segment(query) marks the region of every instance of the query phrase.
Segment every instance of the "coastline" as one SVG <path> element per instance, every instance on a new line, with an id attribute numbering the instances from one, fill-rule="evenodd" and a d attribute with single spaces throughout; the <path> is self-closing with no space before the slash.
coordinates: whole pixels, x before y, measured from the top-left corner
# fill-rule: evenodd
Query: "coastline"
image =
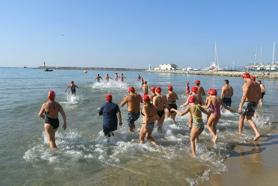
<path id="1" fill-rule="evenodd" d="M 221 76 L 236 77 L 240 77 L 241 75 L 244 71 L 192 71 L 174 70 L 164 70 L 166 71 L 160 70 L 148 70 L 148 72 L 157 73 L 171 73 L 178 74 L 195 75 L 199 75 L 216 76 Z M 274 72 L 262 71 L 259 72 L 255 71 L 251 71 L 252 75 L 254 75 L 258 78 L 265 79 L 278 79 L 278 72 Z"/>
<path id="2" fill-rule="evenodd" d="M 32 69 L 44 69 L 46 68 L 56 70 L 92 70 L 109 71 L 144 71 L 147 69 L 133 68 L 124 68 L 108 67 L 64 67 L 60 66 L 62 67 L 52 66 L 38 66 L 40 67 L 35 67 Z"/>

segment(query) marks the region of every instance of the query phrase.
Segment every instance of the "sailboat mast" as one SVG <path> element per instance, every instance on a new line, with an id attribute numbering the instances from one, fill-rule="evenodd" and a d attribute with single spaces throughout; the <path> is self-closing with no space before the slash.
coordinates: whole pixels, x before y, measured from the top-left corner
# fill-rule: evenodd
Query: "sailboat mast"
<path id="1" fill-rule="evenodd" d="M 275 61 L 275 42 L 273 42 L 273 48 L 272 61 L 272 65 L 274 65 Z"/>

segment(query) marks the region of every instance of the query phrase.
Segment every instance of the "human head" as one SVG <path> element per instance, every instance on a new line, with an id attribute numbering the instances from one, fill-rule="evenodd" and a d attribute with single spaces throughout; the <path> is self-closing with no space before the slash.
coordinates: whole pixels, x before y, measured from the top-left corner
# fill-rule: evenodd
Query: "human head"
<path id="1" fill-rule="evenodd" d="M 191 88 L 191 92 L 196 93 L 198 92 L 198 87 L 194 86 L 192 87 Z"/>
<path id="2" fill-rule="evenodd" d="M 155 90 L 156 93 L 160 94 L 161 92 L 161 88 L 159 87 L 158 86 Z"/>
<path id="3" fill-rule="evenodd" d="M 195 103 L 196 99 L 195 100 L 195 96 L 189 96 L 188 98 L 188 102 L 191 103 Z"/>
<path id="4" fill-rule="evenodd" d="M 71 81 L 71 84 L 74 84 L 74 81 Z"/>
<path id="5" fill-rule="evenodd" d="M 229 80 L 228 81 L 227 79 L 223 81 L 227 84 L 229 84 Z"/>
<path id="6" fill-rule="evenodd" d="M 258 83 L 261 84 L 261 80 L 258 80 Z"/>
<path id="7" fill-rule="evenodd" d="M 195 84 L 198 86 L 199 86 L 201 82 L 199 81 L 201 80 L 195 80 Z"/>
<path id="8" fill-rule="evenodd" d="M 112 100 L 112 93 L 111 95 L 110 93 L 106 95 L 105 98 L 106 102 L 111 102 Z"/>
<path id="9" fill-rule="evenodd" d="M 173 86 L 172 85 L 168 85 L 168 89 L 169 91 L 173 91 Z"/>
<path id="10" fill-rule="evenodd" d="M 247 72 L 245 72 L 240 76 L 244 79 L 250 79 L 251 77 L 251 75 Z"/>
<path id="11" fill-rule="evenodd" d="M 48 93 L 48 99 L 52 101 L 54 101 L 56 96 L 56 94 L 54 90 L 50 90 Z"/>
<path id="12" fill-rule="evenodd" d="M 151 92 L 154 93 L 155 93 L 155 91 L 156 87 L 154 86 L 151 87 Z"/>
<path id="13" fill-rule="evenodd" d="M 135 93 L 135 88 L 133 87 L 129 87 L 128 89 L 128 93 L 129 92 Z"/>
<path id="14" fill-rule="evenodd" d="M 143 101 L 146 102 L 150 102 L 150 97 L 148 95 L 144 95 L 143 97 Z"/>
<path id="15" fill-rule="evenodd" d="M 217 95 L 217 90 L 212 88 L 208 90 L 208 95 L 215 96 Z"/>

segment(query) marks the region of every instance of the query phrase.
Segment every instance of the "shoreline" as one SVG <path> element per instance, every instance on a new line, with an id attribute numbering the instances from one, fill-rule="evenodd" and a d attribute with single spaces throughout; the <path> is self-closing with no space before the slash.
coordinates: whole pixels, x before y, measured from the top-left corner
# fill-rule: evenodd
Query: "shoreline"
<path id="1" fill-rule="evenodd" d="M 241 77 L 241 74 L 245 71 L 192 71 L 174 70 L 169 70 L 165 71 L 159 70 L 147 70 L 148 72 L 155 73 L 171 73 L 176 74 L 195 75 L 199 75 L 216 76 L 220 76 L 237 77 Z M 274 72 L 262 71 L 258 72 L 256 71 L 252 71 L 251 74 L 256 76 L 257 78 L 264 79 L 278 79 L 278 72 Z"/>

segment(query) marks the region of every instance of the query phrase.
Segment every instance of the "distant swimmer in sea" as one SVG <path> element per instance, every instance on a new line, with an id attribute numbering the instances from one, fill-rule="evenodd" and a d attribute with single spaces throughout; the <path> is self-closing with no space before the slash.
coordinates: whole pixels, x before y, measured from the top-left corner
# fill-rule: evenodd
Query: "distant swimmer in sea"
<path id="1" fill-rule="evenodd" d="M 118 73 L 115 73 L 115 81 L 118 81 L 120 77 L 119 77 Z"/>
<path id="2" fill-rule="evenodd" d="M 155 122 L 159 117 L 158 117 L 156 108 L 153 105 L 150 101 L 150 97 L 148 95 L 144 95 L 143 99 L 144 101 L 144 105 L 142 109 L 141 113 L 143 116 L 143 122 L 140 131 L 140 143 L 144 145 L 145 139 L 146 136 L 148 141 L 149 140 L 152 144 L 156 145 L 156 143 L 153 137 L 152 136 L 152 132 L 154 128 Z"/>
<path id="3" fill-rule="evenodd" d="M 137 121 L 139 119 L 140 115 L 140 103 L 142 103 L 142 97 L 138 94 L 136 92 L 134 87 L 129 87 L 128 90 L 128 95 L 124 97 L 120 104 L 120 106 L 125 106 L 123 105 L 127 104 L 128 112 L 128 123 L 130 132 L 134 132 L 135 126 L 135 121 Z"/>
<path id="4" fill-rule="evenodd" d="M 97 82 L 101 82 L 99 81 L 103 79 L 102 78 L 99 73 L 96 78 L 95 78 Z"/>
<path id="5" fill-rule="evenodd" d="M 266 92 L 266 90 L 265 85 L 260 81 L 262 80 L 258 80 L 258 82 L 260 86 L 261 91 L 261 95 L 260 104 L 263 104 L 263 99 Z"/>
<path id="6" fill-rule="evenodd" d="M 173 108 L 170 110 L 174 112 L 181 116 L 188 114 L 186 113 L 190 113 L 190 118 L 192 118 L 192 127 L 190 131 L 190 139 L 192 155 L 194 157 L 196 157 L 196 144 L 198 141 L 200 135 L 204 129 L 204 125 L 202 117 L 202 112 L 206 114 L 208 114 L 206 110 L 202 108 L 199 104 L 196 104 L 197 101 L 195 96 L 189 96 L 188 100 L 189 104 L 189 108 L 188 106 L 185 111 L 181 112 Z M 189 127 L 191 127 L 190 125 Z"/>
<path id="7" fill-rule="evenodd" d="M 175 124 L 176 122 L 175 118 L 176 116 L 176 112 L 171 111 L 172 108 L 177 109 L 177 106 L 176 101 L 179 99 L 177 95 L 173 90 L 173 86 L 172 85 L 168 85 L 168 94 L 166 95 L 167 99 L 168 109 L 169 113 L 168 111 L 169 114 L 168 117 L 171 117 Z"/>
<path id="8" fill-rule="evenodd" d="M 205 104 L 204 103 L 202 96 L 205 96 L 206 95 L 205 92 L 204 88 L 199 84 L 201 84 L 200 80 L 196 80 L 195 83 L 195 84 L 198 89 L 198 96 L 199 104 L 201 105 Z"/>
<path id="9" fill-rule="evenodd" d="M 124 81 L 126 78 L 122 72 L 121 74 L 121 78 L 120 76 L 121 82 L 125 82 Z"/>
<path id="10" fill-rule="evenodd" d="M 68 85 L 67 90 L 66 88 L 65 93 L 70 87 L 71 93 L 72 95 L 76 96 L 76 88 L 80 88 L 73 82 L 75 81 L 71 81 L 70 85 Z"/>
<path id="11" fill-rule="evenodd" d="M 157 110 L 157 111 L 159 118 L 157 122 L 158 126 L 158 132 L 162 132 L 162 129 L 165 117 L 165 108 L 167 108 L 167 99 L 165 95 L 162 95 L 161 90 L 161 88 L 160 87 L 156 87 L 155 93 L 156 91 L 156 95 L 153 99 L 153 104 Z"/>
<path id="12" fill-rule="evenodd" d="M 242 78 L 244 79 L 244 83 L 242 87 L 242 90 L 243 94 L 238 108 L 238 112 L 241 114 L 239 119 L 238 130 L 239 134 L 241 135 L 243 130 L 244 120 L 246 119 L 255 134 L 254 141 L 257 141 L 260 137 L 260 133 L 259 133 L 255 123 L 252 118 L 254 115 L 256 107 L 261 97 L 261 91 L 257 89 L 257 87 L 255 83 L 251 80 L 251 75 L 247 72 L 246 72 L 242 74 Z"/>
<path id="13" fill-rule="evenodd" d="M 188 97 L 190 94 L 190 88 L 189 83 L 190 82 L 186 81 L 186 86 L 185 95 Z"/>
<path id="14" fill-rule="evenodd" d="M 146 95 L 148 94 L 148 89 L 149 89 L 147 81 L 144 81 L 143 85 L 142 86 L 143 94 Z"/>
<path id="15" fill-rule="evenodd" d="M 233 95 L 233 89 L 231 85 L 229 84 L 229 80 L 224 80 L 224 84 L 222 88 L 221 95 L 222 101 L 225 106 L 230 107 L 231 107 L 232 100 L 231 98 Z"/>
<path id="16" fill-rule="evenodd" d="M 100 117 L 102 114 L 103 118 L 103 132 L 105 136 L 110 137 L 113 135 L 113 131 L 117 130 L 118 123 L 121 127 L 122 123 L 122 119 L 120 110 L 118 105 L 112 102 L 112 94 L 107 94 L 105 97 L 106 103 L 100 108 L 99 113 Z"/>
<path id="17" fill-rule="evenodd" d="M 66 117 L 65 113 L 62 107 L 59 103 L 55 101 L 55 97 L 56 95 L 54 91 L 52 90 L 51 89 L 48 93 L 48 100 L 42 105 L 38 115 L 45 120 L 44 128 L 47 136 L 48 142 L 50 149 L 54 149 L 57 148 L 55 141 L 55 133 L 59 126 L 59 124 L 58 113 L 60 113 L 62 115 L 64 123 L 63 124 L 63 129 L 65 130 L 67 126 Z"/>
<path id="18" fill-rule="evenodd" d="M 108 83 L 109 81 L 109 79 L 111 79 L 109 75 L 110 74 L 106 74 L 105 79 Z"/>
<path id="19" fill-rule="evenodd" d="M 141 81 L 142 76 L 139 74 L 138 73 L 137 81 Z"/>

